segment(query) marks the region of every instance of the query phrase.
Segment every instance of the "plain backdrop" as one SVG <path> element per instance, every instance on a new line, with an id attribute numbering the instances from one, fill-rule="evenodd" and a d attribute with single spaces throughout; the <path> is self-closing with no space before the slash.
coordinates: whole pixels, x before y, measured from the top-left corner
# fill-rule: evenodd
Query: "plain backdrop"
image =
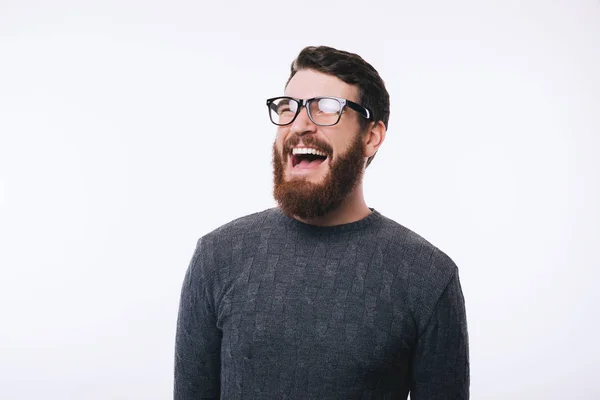
<path id="1" fill-rule="evenodd" d="M 600 399 L 599 247 L 600 239 L 600 4 L 597 0 L 531 1 L 335 1 L 269 2 L 139 1 L 0 0 L 0 399 L 167 399 L 172 397 L 174 338 L 181 283 L 198 238 L 232 219 L 276 205 L 272 198 L 271 146 L 276 131 L 269 121 L 264 99 L 282 94 L 292 60 L 304 46 L 325 44 L 358 53 L 379 70 L 391 95 L 391 117 L 386 141 L 365 175 L 367 204 L 422 235 L 451 256 L 458 265 L 467 306 L 471 349 L 472 399 Z"/>

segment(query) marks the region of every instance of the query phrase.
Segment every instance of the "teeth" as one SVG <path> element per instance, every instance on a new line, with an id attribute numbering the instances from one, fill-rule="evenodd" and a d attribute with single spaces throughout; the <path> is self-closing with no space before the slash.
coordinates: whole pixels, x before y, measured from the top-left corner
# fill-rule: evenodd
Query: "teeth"
<path id="1" fill-rule="evenodd" d="M 324 152 L 311 148 L 293 148 L 292 150 L 292 154 L 294 155 L 305 154 L 309 154 L 326 157 L 326 155 Z"/>

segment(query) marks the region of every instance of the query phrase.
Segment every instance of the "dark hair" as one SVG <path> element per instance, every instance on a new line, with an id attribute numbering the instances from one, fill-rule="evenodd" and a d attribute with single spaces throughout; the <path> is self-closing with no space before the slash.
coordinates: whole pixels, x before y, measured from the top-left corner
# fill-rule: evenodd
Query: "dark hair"
<path id="1" fill-rule="evenodd" d="M 286 85 L 299 70 L 310 69 L 337 77 L 348 84 L 356 85 L 359 90 L 359 103 L 371 111 L 373 122 L 382 121 L 387 129 L 390 111 L 389 96 L 384 83 L 376 70 L 359 55 L 325 46 L 310 46 L 303 49 L 291 64 L 291 73 Z M 360 117 L 361 131 L 372 121 Z M 375 155 L 367 160 L 368 167 Z"/>

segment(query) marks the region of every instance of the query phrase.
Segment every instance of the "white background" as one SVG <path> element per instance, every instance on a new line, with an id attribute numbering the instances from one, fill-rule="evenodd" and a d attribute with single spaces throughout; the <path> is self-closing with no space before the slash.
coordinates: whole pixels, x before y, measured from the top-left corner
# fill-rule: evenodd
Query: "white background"
<path id="1" fill-rule="evenodd" d="M 181 283 L 198 237 L 239 216 L 271 207 L 271 145 L 276 131 L 268 120 L 265 99 L 282 93 L 290 62 L 304 46 L 323 44 L 358 53 L 378 69 L 391 95 L 391 117 L 387 139 L 366 175 L 367 204 L 421 234 L 450 255 L 459 266 L 470 322 L 472 399 L 600 399 L 600 332 L 597 289 L 600 278 L 600 164 L 596 158 L 600 145 L 600 4 L 597 0 L 388 2 L 328 1 L 211 3 L 195 1 L 0 1 L 0 399 L 167 399 L 172 397 L 174 332 Z"/>

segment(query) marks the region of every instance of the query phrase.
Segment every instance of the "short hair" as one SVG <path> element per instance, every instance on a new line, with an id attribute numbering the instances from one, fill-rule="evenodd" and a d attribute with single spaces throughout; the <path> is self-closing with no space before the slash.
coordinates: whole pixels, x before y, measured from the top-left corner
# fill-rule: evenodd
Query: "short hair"
<path id="1" fill-rule="evenodd" d="M 346 83 L 356 85 L 359 90 L 359 103 L 371 111 L 373 122 L 382 121 L 387 129 L 390 111 L 390 105 L 389 94 L 386 89 L 384 82 L 374 67 L 358 55 L 326 46 L 308 46 L 303 49 L 292 63 L 290 76 L 287 82 L 286 86 L 299 70 L 308 69 L 335 76 Z M 371 121 L 361 117 L 360 122 L 361 130 L 365 128 Z M 375 155 L 366 160 L 368 167 Z"/>

